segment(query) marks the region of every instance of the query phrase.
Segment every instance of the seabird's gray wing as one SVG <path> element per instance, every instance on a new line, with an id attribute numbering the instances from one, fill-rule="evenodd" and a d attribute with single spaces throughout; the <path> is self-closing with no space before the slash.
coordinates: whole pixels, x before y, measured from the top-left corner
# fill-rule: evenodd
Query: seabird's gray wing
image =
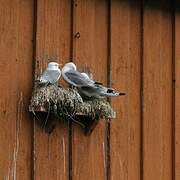
<path id="1" fill-rule="evenodd" d="M 102 85 L 103 83 L 96 81 L 90 78 L 88 74 L 84 72 L 82 72 L 81 75 L 85 76 L 83 77 L 91 81 L 93 84 Z"/>
<path id="2" fill-rule="evenodd" d="M 78 91 L 82 97 L 95 98 L 111 97 L 115 96 L 124 95 L 125 95 L 124 93 L 120 93 L 115 91 L 114 89 L 105 87 L 100 85 L 96 85 L 94 86 L 86 86 L 78 88 Z"/>
<path id="3" fill-rule="evenodd" d="M 71 71 L 68 71 L 64 73 L 65 77 L 64 76 L 65 80 L 67 80 L 70 84 L 81 87 L 84 86 L 93 86 L 94 82 L 93 81 L 89 79 L 84 77 L 81 73 L 73 70 L 69 70 Z"/>
<path id="4" fill-rule="evenodd" d="M 85 98 L 93 98 L 91 97 L 98 98 L 102 98 L 99 93 L 97 88 L 95 87 L 83 86 L 85 87 L 82 87 L 78 88 L 78 91 L 81 96 Z"/>

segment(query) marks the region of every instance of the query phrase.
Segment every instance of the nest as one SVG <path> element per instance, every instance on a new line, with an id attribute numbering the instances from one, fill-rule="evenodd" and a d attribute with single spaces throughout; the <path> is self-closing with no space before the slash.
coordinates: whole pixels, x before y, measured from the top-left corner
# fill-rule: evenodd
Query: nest
<path id="1" fill-rule="evenodd" d="M 68 120 L 76 123 L 80 125 L 84 128 L 85 134 L 90 134 L 97 124 L 100 119 L 103 118 L 108 119 L 115 118 L 115 113 L 108 102 L 104 99 L 98 99 L 84 100 L 75 89 L 69 88 L 63 88 L 54 84 L 52 85 L 41 86 L 40 84 L 36 84 L 33 91 L 32 96 L 29 107 L 29 111 L 33 113 L 36 118 L 40 121 L 42 121 L 45 127 L 47 126 L 47 132 L 52 132 L 55 126 L 54 119 Z"/>

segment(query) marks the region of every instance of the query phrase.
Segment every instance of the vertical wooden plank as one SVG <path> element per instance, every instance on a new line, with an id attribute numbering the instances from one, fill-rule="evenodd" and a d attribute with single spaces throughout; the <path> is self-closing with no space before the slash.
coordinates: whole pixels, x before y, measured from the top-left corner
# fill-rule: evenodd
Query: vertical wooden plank
<path id="1" fill-rule="evenodd" d="M 180 179 L 180 142 L 180 10 L 179 12 L 180 7 L 180 3 L 176 1 L 175 8 L 176 6 L 175 15 L 175 72 L 174 76 L 175 74 L 174 80 L 175 78 L 175 180 L 176 180 Z"/>
<path id="2" fill-rule="evenodd" d="M 87 67 L 90 69 L 94 76 L 94 78 L 106 84 L 107 80 L 107 2 L 104 0 L 99 1 L 93 0 L 89 0 L 85 1 L 81 0 L 77 0 L 74 4 L 74 46 L 73 59 L 77 66 L 82 68 Z M 73 127 L 72 138 L 72 179 L 77 180 L 105 179 L 105 146 L 104 142 L 105 138 L 105 122 L 101 121 L 90 136 L 84 136 L 82 130 L 76 127 Z M 78 38 L 75 34 L 79 33 L 80 37 Z"/>
<path id="3" fill-rule="evenodd" d="M 139 1 L 124 1 L 111 1 L 111 53 L 112 75 L 112 87 L 126 93 L 126 96 L 114 98 L 112 98 L 112 104 L 117 113 L 117 118 L 111 122 L 111 137 L 110 141 L 111 147 L 111 180 L 125 180 L 129 179 L 138 180 L 140 179 L 140 72 L 141 50 L 140 52 L 141 42 L 141 30 L 140 5 Z"/>
<path id="4" fill-rule="evenodd" d="M 144 83 L 143 89 L 144 105 L 143 112 L 144 132 L 143 130 L 144 138 L 144 153 L 143 151 L 144 159 L 144 180 L 150 180 L 154 179 L 163 180 L 168 180 L 172 179 L 172 153 L 171 149 L 172 137 L 171 131 L 172 125 L 172 61 L 172 29 L 170 7 L 170 1 L 144 1 L 144 37 L 143 35 L 144 41 L 144 75 L 143 79 Z"/>
<path id="5" fill-rule="evenodd" d="M 48 62 L 48 58 L 57 61 L 61 63 L 65 63 L 70 57 L 70 32 L 71 22 L 70 17 L 71 11 L 70 13 L 71 6 L 70 1 L 56 0 L 38 0 L 37 3 L 37 23 L 36 46 L 36 74 L 40 73 L 41 69 L 45 68 Z M 53 132 L 50 135 L 46 134 L 35 122 L 34 147 L 34 178 L 37 179 L 49 180 L 52 179 L 68 179 L 68 159 L 68 129 L 67 124 L 59 123 Z"/>
<path id="6" fill-rule="evenodd" d="M 28 0 L 26 1 L 17 1 L 19 0 L 12 1 L 8 0 L 6 1 L 0 0 L 0 32 L 1 36 L 0 41 L 0 77 L 1 81 L 0 86 L 0 153 L 0 175 L 1 179 L 31 179 L 31 134 L 31 120 L 28 115 L 28 105 L 31 92 L 32 83 L 32 51 L 33 47 L 32 43 L 33 33 L 33 1 Z"/>

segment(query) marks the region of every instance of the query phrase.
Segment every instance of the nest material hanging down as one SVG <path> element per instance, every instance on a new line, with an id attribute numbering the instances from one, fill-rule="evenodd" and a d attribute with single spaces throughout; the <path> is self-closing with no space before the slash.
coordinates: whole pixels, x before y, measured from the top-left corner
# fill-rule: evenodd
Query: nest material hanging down
<path id="1" fill-rule="evenodd" d="M 67 88 L 63 88 L 56 85 L 51 85 L 43 86 L 39 84 L 36 84 L 33 91 L 32 96 L 29 107 L 29 111 L 33 113 L 36 117 L 36 114 L 41 112 L 46 114 L 47 117 L 52 114 L 55 116 L 65 120 L 71 120 L 77 123 L 82 125 L 85 131 L 85 134 L 90 134 L 98 122 L 99 119 L 102 118 L 108 119 L 115 118 L 115 113 L 108 102 L 104 99 L 100 99 L 84 100 L 82 98 L 75 89 Z"/>

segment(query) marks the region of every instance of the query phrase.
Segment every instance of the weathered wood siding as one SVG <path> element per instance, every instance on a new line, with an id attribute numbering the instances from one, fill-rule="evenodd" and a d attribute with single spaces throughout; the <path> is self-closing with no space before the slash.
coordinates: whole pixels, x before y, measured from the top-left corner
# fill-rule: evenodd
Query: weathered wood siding
<path id="1" fill-rule="evenodd" d="M 22 179 L 27 180 L 121 180 L 180 180 L 180 175 L 180 2 L 168 0 L 64 0 L 0 0 L 0 180 Z M 82 131 L 75 123 L 60 122 L 52 134 L 46 134 L 41 127 L 37 125 L 34 118 L 28 112 L 28 105 L 30 98 L 34 79 L 44 69 L 48 62 L 48 58 L 53 58 L 62 63 L 74 61 L 79 68 L 89 68 L 96 79 L 107 85 L 126 92 L 126 96 L 111 99 L 110 101 L 117 113 L 117 118 L 109 123 L 105 119 L 101 121 L 90 136 L 84 136 Z"/>

